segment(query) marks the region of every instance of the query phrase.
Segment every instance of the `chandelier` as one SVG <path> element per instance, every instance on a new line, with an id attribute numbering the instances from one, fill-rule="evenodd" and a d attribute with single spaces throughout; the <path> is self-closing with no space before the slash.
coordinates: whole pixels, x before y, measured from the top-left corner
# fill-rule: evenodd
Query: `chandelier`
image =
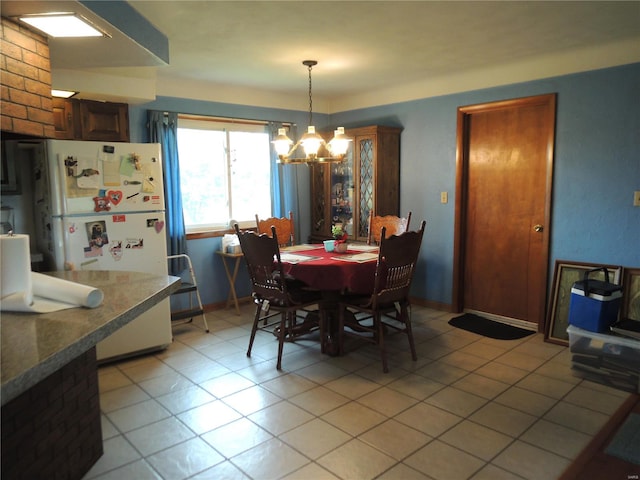
<path id="1" fill-rule="evenodd" d="M 346 136 L 343 127 L 339 127 L 335 130 L 333 139 L 327 143 L 316 131 L 312 121 L 312 83 L 311 74 L 312 68 L 319 63 L 315 60 L 306 60 L 302 62 L 308 68 L 309 88 L 309 125 L 307 131 L 296 144 L 286 135 L 286 128 L 279 128 L 277 138 L 272 142 L 277 153 L 280 163 L 320 163 L 339 162 L 343 160 L 348 148 L 351 139 Z M 294 154 L 301 145 L 305 153 L 305 157 L 295 157 Z M 328 152 L 329 156 L 324 156 L 324 152 Z"/>

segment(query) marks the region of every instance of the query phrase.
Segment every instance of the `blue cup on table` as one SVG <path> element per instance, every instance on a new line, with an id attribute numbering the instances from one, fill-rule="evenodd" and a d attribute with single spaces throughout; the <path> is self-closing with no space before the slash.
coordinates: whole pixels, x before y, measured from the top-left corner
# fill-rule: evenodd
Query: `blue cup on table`
<path id="1" fill-rule="evenodd" d="M 323 240 L 324 247 L 326 252 L 334 252 L 335 240 L 325 240 L 324 242 Z"/>

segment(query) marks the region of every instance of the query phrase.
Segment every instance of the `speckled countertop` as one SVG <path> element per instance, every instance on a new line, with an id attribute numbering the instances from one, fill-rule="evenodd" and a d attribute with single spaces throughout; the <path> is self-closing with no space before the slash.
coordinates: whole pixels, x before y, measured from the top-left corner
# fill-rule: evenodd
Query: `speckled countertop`
<path id="1" fill-rule="evenodd" d="M 1 350 L 0 355 L 0 373 L 1 381 L 0 398 L 2 406 L 98 343 L 119 328 L 125 325 L 179 288 L 180 279 L 176 277 L 124 271 L 70 271 L 49 273 L 54 276 L 78 283 L 100 288 L 105 295 L 102 305 L 94 309 L 80 307 L 43 314 L 2 312 L 0 319 Z"/>

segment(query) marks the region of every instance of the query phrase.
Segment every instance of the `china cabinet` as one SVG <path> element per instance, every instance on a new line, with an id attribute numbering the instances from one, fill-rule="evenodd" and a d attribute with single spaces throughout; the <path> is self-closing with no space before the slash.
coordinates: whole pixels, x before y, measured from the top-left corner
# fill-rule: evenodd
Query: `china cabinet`
<path id="1" fill-rule="evenodd" d="M 368 216 L 371 209 L 377 215 L 399 215 L 400 147 L 400 138 L 401 128 L 380 126 L 370 126 L 345 130 L 346 134 L 353 140 L 343 162 L 311 165 L 311 227 L 310 242 L 317 242 L 331 238 L 331 226 L 337 224 L 342 224 L 351 240 L 366 241 Z"/>

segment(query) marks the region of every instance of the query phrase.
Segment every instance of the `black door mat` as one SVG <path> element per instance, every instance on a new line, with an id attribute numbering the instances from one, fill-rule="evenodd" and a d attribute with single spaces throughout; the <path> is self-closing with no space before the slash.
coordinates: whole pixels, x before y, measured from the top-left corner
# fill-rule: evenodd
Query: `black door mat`
<path id="1" fill-rule="evenodd" d="M 494 339 L 509 340 L 519 339 L 535 333 L 534 331 L 524 329 L 487 319 L 481 316 L 469 313 L 466 313 L 462 315 L 451 319 L 448 323 L 455 327 Z"/>

